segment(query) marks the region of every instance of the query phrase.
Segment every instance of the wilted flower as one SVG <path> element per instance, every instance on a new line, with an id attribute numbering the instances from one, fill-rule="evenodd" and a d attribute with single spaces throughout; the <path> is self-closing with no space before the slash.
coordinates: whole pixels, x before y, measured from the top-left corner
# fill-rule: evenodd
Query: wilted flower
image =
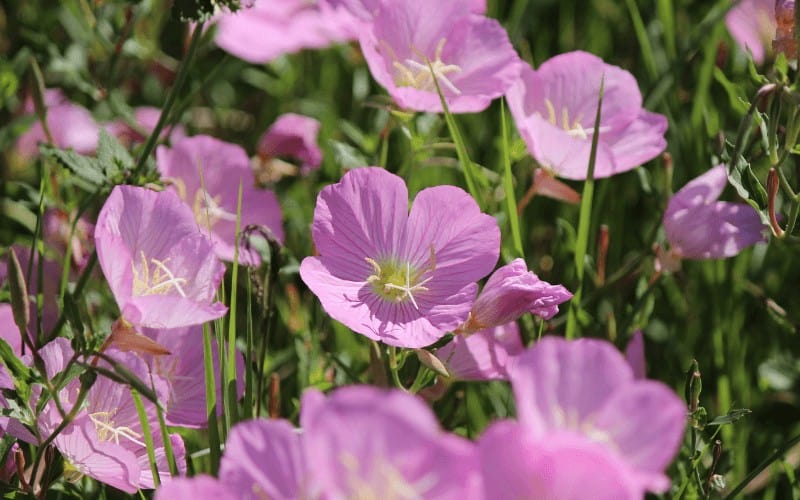
<path id="1" fill-rule="evenodd" d="M 774 11 L 775 9 L 775 25 L 776 23 L 775 36 L 772 45 L 776 53 L 781 53 L 785 54 L 788 60 L 797 60 L 798 48 L 795 32 L 795 0 L 775 0 Z"/>
<path id="2" fill-rule="evenodd" d="M 191 210 L 172 191 L 156 192 L 137 187 L 120 185 L 115 187 L 100 212 L 95 230 L 95 241 L 99 261 L 124 319 L 136 326 L 158 328 L 174 328 L 203 323 L 223 316 L 228 309 L 220 302 L 212 303 L 225 269 L 214 253 L 213 244 L 200 231 Z"/>
<path id="3" fill-rule="evenodd" d="M 733 38 L 743 50 L 749 50 L 755 62 L 759 64 L 763 63 L 770 44 L 776 34 L 775 6 L 776 0 L 741 0 L 732 6 L 725 16 L 725 22 L 728 30 Z"/>
<path id="4" fill-rule="evenodd" d="M 499 252 L 499 229 L 493 217 L 481 213 L 475 201 L 461 189 L 453 186 L 438 186 L 419 191 L 409 214 L 407 189 L 402 179 L 380 168 L 359 168 L 346 173 L 339 183 L 325 187 L 318 197 L 311 234 L 320 256 L 304 258 L 300 268 L 301 278 L 318 297 L 327 313 L 355 331 L 375 340 L 402 347 L 425 347 L 466 321 L 477 290 L 475 281 L 486 275 L 495 265 Z"/>
<path id="5" fill-rule="evenodd" d="M 670 199 L 663 218 L 663 223 L 667 239 L 671 247 L 668 253 L 659 251 L 657 266 L 669 270 L 675 270 L 679 267 L 680 259 L 719 259 L 734 256 L 747 247 L 764 240 L 765 227 L 755 209 L 749 205 L 742 203 L 721 202 L 717 201 L 728 182 L 726 166 L 718 165 L 699 177 L 689 182 Z"/>
<path id="6" fill-rule="evenodd" d="M 228 13 L 218 16 L 216 44 L 224 50 L 251 63 L 266 63 L 284 54 L 292 53 L 304 49 L 317 49 L 326 47 L 334 43 L 355 39 L 357 21 L 347 9 L 335 7 L 326 1 L 290 0 L 256 0 L 251 7 L 244 8 L 232 13 Z"/>
<path id="7" fill-rule="evenodd" d="M 319 167 L 322 161 L 322 152 L 317 144 L 317 140 L 321 124 L 318 120 L 305 116 L 292 113 L 287 113 L 278 117 L 259 141 L 257 151 L 262 161 L 271 162 L 275 158 L 281 156 L 295 158 L 301 162 L 301 171 L 304 175 Z"/>
<path id="8" fill-rule="evenodd" d="M 55 145 L 61 148 L 70 148 L 81 154 L 89 154 L 95 152 L 99 139 L 100 126 L 96 123 L 90 112 L 85 108 L 68 101 L 60 90 L 52 89 L 45 93 L 46 121 Z M 28 131 L 20 137 L 16 145 L 17 151 L 23 158 L 31 158 L 39 155 L 38 144 L 47 140 L 44 130 L 40 121 L 37 119 Z M 33 113 L 33 102 L 26 104 L 25 112 Z"/>
<path id="9" fill-rule="evenodd" d="M 665 117 L 642 109 L 642 98 L 635 78 L 628 72 L 616 66 L 606 64 L 598 57 L 581 50 L 556 56 L 543 63 L 536 72 L 525 64 L 520 77 L 507 93 L 509 108 L 531 155 L 544 167 L 553 171 L 557 177 L 580 180 L 587 177 L 591 146 L 601 81 L 604 87 L 597 153 L 594 174 L 595 178 L 608 177 L 634 168 L 660 154 L 666 147 L 664 136 L 668 124 Z"/>
<path id="10" fill-rule="evenodd" d="M 659 382 L 635 379 L 631 367 L 611 343 L 593 339 L 582 339 L 570 342 L 556 337 L 545 337 L 527 351 L 518 356 L 509 371 L 520 424 L 536 439 L 549 440 L 551 436 L 564 432 L 571 432 L 602 445 L 628 464 L 637 477 L 637 483 L 650 491 L 663 492 L 669 487 L 669 479 L 663 472 L 679 449 L 686 421 L 685 405 L 671 389 Z"/>
<path id="11" fill-rule="evenodd" d="M 471 13 L 462 0 L 441 0 L 436 3 L 436 13 L 431 12 L 430 0 L 385 0 L 377 6 L 372 25 L 361 33 L 359 40 L 371 72 L 376 81 L 383 86 L 401 107 L 418 111 L 441 112 L 443 108 L 434 83 L 434 75 L 452 113 L 478 112 L 487 108 L 492 100 L 504 94 L 519 74 L 520 61 L 502 26 L 495 20 Z"/>
<path id="12" fill-rule="evenodd" d="M 521 353 L 524 349 L 517 324 L 513 321 L 507 324 L 481 330 L 468 335 L 455 335 L 452 341 L 439 349 L 435 353 L 436 357 L 443 363 L 450 378 L 458 380 L 504 380 L 508 379 L 507 367 L 512 357 Z"/>
<path id="13" fill-rule="evenodd" d="M 499 421 L 491 424 L 478 441 L 485 498 L 525 498 L 547 500 L 580 500 L 588 498 L 610 500 L 635 500 L 643 498 L 644 490 L 633 472 L 623 459 L 607 449 L 603 444 L 569 433 L 555 433 L 543 439 L 534 438 L 521 423 L 510 421 Z"/>
<path id="14" fill-rule="evenodd" d="M 210 237 L 219 258 L 228 261 L 233 261 L 237 237 L 236 226 L 239 183 L 242 185 L 242 201 L 240 217 L 240 230 L 249 224 L 266 226 L 279 241 L 283 241 L 282 212 L 276 196 L 270 191 L 255 187 L 255 179 L 250 166 L 250 161 L 244 149 L 239 146 L 208 136 L 201 135 L 182 139 L 176 142 L 172 148 L 162 146 L 157 149 L 157 166 L 163 177 L 170 181 L 178 195 L 192 210 L 198 227 Z M 248 251 L 240 246 L 239 251 L 240 263 L 253 264 L 260 262 L 256 251 Z"/>
<path id="15" fill-rule="evenodd" d="M 470 332 L 501 325 L 514 321 L 529 312 L 546 320 L 558 314 L 558 305 L 572 298 L 572 294 L 561 285 L 553 285 L 538 278 L 535 273 L 529 271 L 523 259 L 519 258 L 495 271 L 489 278 L 472 307 L 469 319 L 462 330 Z"/>

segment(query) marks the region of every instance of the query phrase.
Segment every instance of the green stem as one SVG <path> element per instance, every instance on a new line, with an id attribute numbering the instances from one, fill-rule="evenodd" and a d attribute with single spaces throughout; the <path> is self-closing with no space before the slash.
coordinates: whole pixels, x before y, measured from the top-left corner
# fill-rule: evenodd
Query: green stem
<path id="1" fill-rule="evenodd" d="M 504 167 L 503 184 L 505 193 L 507 214 L 511 231 L 514 248 L 518 256 L 524 258 L 524 253 L 521 236 L 519 217 L 517 210 L 517 204 L 514 190 L 513 177 L 509 152 L 508 123 L 507 125 L 505 98 L 501 99 L 501 118 L 502 140 L 503 163 Z"/>
<path id="2" fill-rule="evenodd" d="M 797 435 L 785 443 L 757 466 L 724 498 L 729 499 L 733 499 L 737 497 L 752 480 L 772 463 L 779 459 L 793 447 L 799 443 L 800 443 L 800 435 Z"/>
<path id="3" fill-rule="evenodd" d="M 570 303 L 566 332 L 566 339 L 575 339 L 578 334 L 578 313 L 581 307 L 581 298 L 583 289 L 584 267 L 584 262 L 588 246 L 588 238 L 591 221 L 591 212 L 594 189 L 594 175 L 601 119 L 601 111 L 604 92 L 604 76 L 600 84 L 589 162 L 586 180 L 582 193 L 574 263 L 576 267 L 576 275 L 578 284 L 577 289 Z"/>
<path id="4" fill-rule="evenodd" d="M 220 443 L 218 426 L 217 421 L 217 409 L 215 375 L 212 350 L 210 326 L 207 323 L 203 325 L 203 340 L 204 362 L 205 384 L 206 408 L 208 423 L 209 444 L 211 467 L 211 473 L 215 474 L 219 467 L 220 455 Z"/>
<path id="5" fill-rule="evenodd" d="M 185 82 L 188 76 L 190 66 L 203 32 L 203 22 L 198 22 L 195 27 L 187 53 L 179 68 L 175 83 L 169 93 L 162 109 L 158 122 L 146 142 L 139 159 L 132 173 L 134 177 L 141 172 L 148 158 L 154 149 L 162 130 L 167 123 L 167 119 L 179 93 Z"/>
<path id="6" fill-rule="evenodd" d="M 141 398 L 136 390 L 132 388 L 131 392 L 140 422 L 144 441 L 146 445 L 146 448 L 155 487 L 158 488 L 161 482 L 155 455 L 155 449 L 147 415 Z"/>

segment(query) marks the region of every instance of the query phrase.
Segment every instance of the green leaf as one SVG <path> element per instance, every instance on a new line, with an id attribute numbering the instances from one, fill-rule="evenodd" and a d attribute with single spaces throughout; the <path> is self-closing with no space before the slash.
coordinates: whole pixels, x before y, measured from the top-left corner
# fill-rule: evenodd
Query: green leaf
<path id="1" fill-rule="evenodd" d="M 118 181 L 113 184 L 121 183 L 120 173 L 132 170 L 135 165 L 134 159 L 123 145 L 114 137 L 109 134 L 103 129 L 100 133 L 97 151 L 97 160 L 105 172 L 106 179 Z"/>
<path id="2" fill-rule="evenodd" d="M 214 15 L 217 7 L 232 12 L 242 8 L 241 0 L 175 0 L 173 6 L 173 14 L 182 21 L 186 22 L 197 21 L 207 21 Z"/>
<path id="3" fill-rule="evenodd" d="M 87 157 L 70 150 L 63 150 L 46 144 L 42 144 L 39 149 L 42 154 L 51 158 L 58 162 L 61 166 L 69 170 L 81 179 L 96 187 L 103 186 L 106 182 L 105 170 L 100 162 L 95 158 Z"/>
<path id="4" fill-rule="evenodd" d="M 31 379 L 31 373 L 30 368 L 25 365 L 14 353 L 8 342 L 4 339 L 0 338 L 0 358 L 10 373 L 15 383 L 15 387 L 20 397 L 26 398 L 30 394 L 29 387 L 29 382 Z"/>
<path id="5" fill-rule="evenodd" d="M 716 426 L 720 425 L 731 424 L 739 420 L 752 413 L 751 409 L 732 409 L 725 415 L 716 417 L 705 425 L 710 426 Z"/>

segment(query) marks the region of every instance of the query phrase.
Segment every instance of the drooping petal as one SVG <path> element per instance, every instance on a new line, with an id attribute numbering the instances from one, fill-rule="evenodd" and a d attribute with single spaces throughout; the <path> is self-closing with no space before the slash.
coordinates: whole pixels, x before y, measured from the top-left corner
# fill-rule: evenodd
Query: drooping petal
<path id="1" fill-rule="evenodd" d="M 491 380 L 495 379 L 504 380 L 508 379 L 507 367 L 512 357 L 521 353 L 524 349 L 516 321 L 510 323 L 478 331 L 469 335 L 455 335 L 452 341 L 436 351 L 436 356 L 445 366 L 448 373 L 453 379 L 462 380 Z"/>
<path id="2" fill-rule="evenodd" d="M 756 65 L 764 62 L 767 52 L 771 52 L 770 45 L 776 33 L 777 24 L 775 20 L 775 0 L 742 0 L 732 6 L 725 16 L 726 27 L 741 49 L 750 52 Z"/>
<path id="3" fill-rule="evenodd" d="M 322 161 L 322 152 L 317 144 L 317 139 L 321 125 L 318 120 L 305 116 L 292 113 L 287 113 L 278 117 L 263 136 L 259 140 L 257 149 L 260 154 L 270 157 L 281 156 L 287 156 L 299 159 L 302 164 L 302 172 L 306 173 L 319 167 Z"/>

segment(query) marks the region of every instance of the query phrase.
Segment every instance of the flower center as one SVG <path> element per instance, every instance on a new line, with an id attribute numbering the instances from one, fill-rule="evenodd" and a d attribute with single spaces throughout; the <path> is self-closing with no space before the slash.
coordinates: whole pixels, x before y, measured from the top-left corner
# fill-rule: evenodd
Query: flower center
<path id="1" fill-rule="evenodd" d="M 393 50 L 389 47 L 393 60 L 393 66 L 395 70 L 394 79 L 396 85 L 400 87 L 412 87 L 422 90 L 436 92 L 434 77 L 444 87 L 457 96 L 462 93 L 450 80 L 448 75 L 461 73 L 460 66 L 443 62 L 441 58 L 446 39 L 442 38 L 438 43 L 433 61 L 429 61 L 425 55 L 415 50 L 421 62 L 407 57 L 403 62 L 398 61 Z"/>
<path id="2" fill-rule="evenodd" d="M 347 471 L 347 497 L 356 500 L 370 500 L 381 498 L 392 500 L 413 499 L 422 497 L 426 491 L 430 490 L 436 484 L 436 478 L 430 474 L 423 477 L 415 483 L 410 482 L 394 465 L 379 457 L 370 460 L 371 464 L 369 472 L 364 470 L 359 466 L 359 460 L 350 452 L 342 452 L 339 458 L 341 463 Z"/>
<path id="3" fill-rule="evenodd" d="M 580 114 L 571 121 L 569 117 L 569 112 L 566 106 L 561 108 L 561 116 L 557 116 L 556 110 L 552 102 L 546 98 L 544 102 L 548 113 L 548 122 L 557 127 L 561 127 L 566 131 L 568 135 L 584 140 L 589 138 L 594 132 L 594 127 L 584 128 L 581 123 L 584 115 Z M 602 126 L 598 129 L 600 133 L 606 132 L 611 128 L 607 126 Z"/>
<path id="4" fill-rule="evenodd" d="M 434 276 L 422 277 L 428 272 L 432 273 L 435 268 L 433 249 L 431 249 L 431 258 L 429 267 L 418 270 L 407 261 L 404 265 L 393 260 L 389 259 L 379 262 L 368 257 L 364 259 L 373 267 L 373 274 L 367 277 L 366 281 L 372 284 L 373 291 L 383 299 L 399 303 L 410 300 L 415 309 L 420 310 L 413 293 L 429 291 L 426 285 Z"/>
<path id="5" fill-rule="evenodd" d="M 166 265 L 170 259 L 168 258 L 162 261 L 152 258 L 149 261 L 142 250 L 140 253 L 141 260 L 141 264 L 138 269 L 132 261 L 131 265 L 133 270 L 133 296 L 160 295 L 168 294 L 173 288 L 185 299 L 186 294 L 182 287 L 187 283 L 186 279 L 175 276 Z"/>
<path id="6" fill-rule="evenodd" d="M 193 205 L 193 210 L 195 218 L 200 226 L 210 230 L 219 220 L 236 221 L 236 214 L 227 211 L 219 205 L 221 200 L 221 196 L 212 197 L 205 189 L 197 189 Z"/>
<path id="7" fill-rule="evenodd" d="M 147 446 L 140 440 L 142 436 L 129 427 L 124 426 L 116 427 L 112 419 L 114 415 L 112 412 L 104 411 L 100 411 L 89 414 L 89 418 L 91 419 L 95 426 L 99 440 L 104 441 L 108 441 L 113 440 L 118 446 L 120 443 L 120 436 L 142 447 Z"/>

